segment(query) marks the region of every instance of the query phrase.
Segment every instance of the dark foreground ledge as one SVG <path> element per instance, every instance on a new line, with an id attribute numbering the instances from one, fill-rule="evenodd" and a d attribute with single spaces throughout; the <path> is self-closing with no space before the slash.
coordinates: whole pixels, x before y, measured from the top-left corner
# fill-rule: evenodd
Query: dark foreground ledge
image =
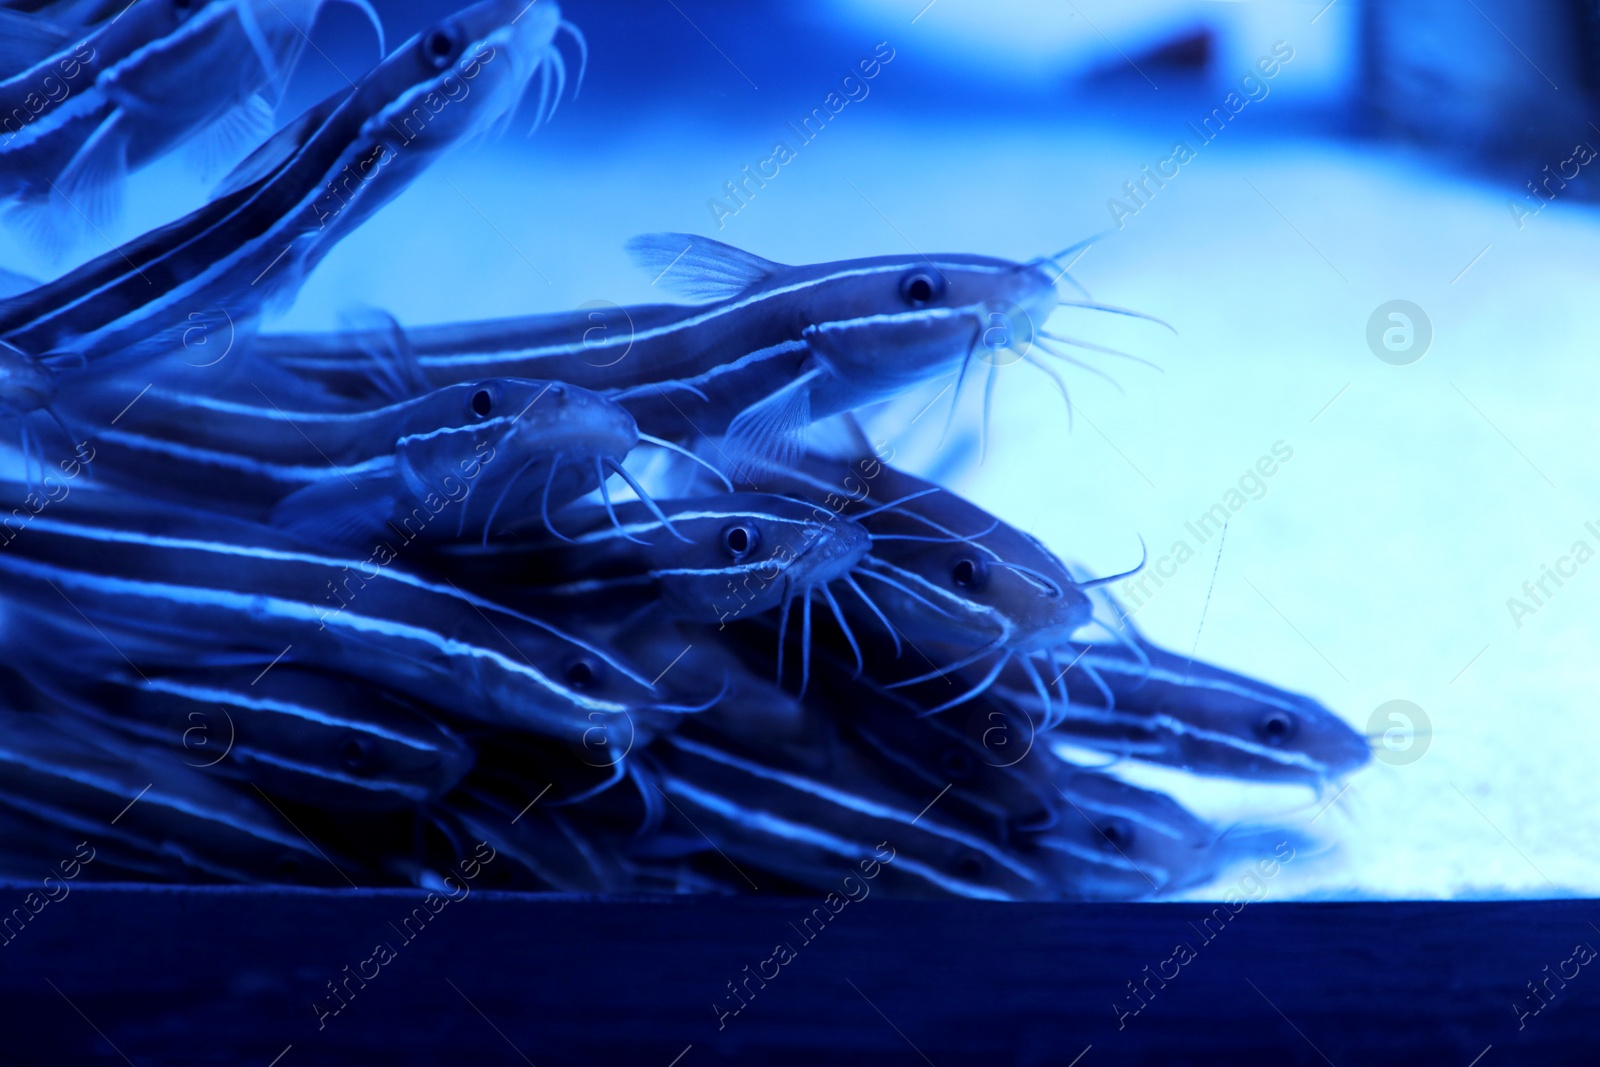
<path id="1" fill-rule="evenodd" d="M 1600 1062 L 1600 961 L 1578 963 L 1575 945 L 1600 945 L 1600 903 L 1587 900 L 1450 903 L 1257 903 L 1204 927 L 1208 905 L 1008 905 L 864 899 L 805 925 L 820 897 L 603 901 L 475 892 L 430 914 L 419 892 L 78 887 L 40 912 L 0 948 L 0 1064 L 210 1063 L 288 1067 L 312 1064 L 631 1064 L 690 1067 L 713 1063 L 1111 1065 L 1137 1062 L 1350 1065 L 1383 1062 L 1479 1066 Z M 0 887 L 5 909 L 22 903 L 29 887 Z"/>

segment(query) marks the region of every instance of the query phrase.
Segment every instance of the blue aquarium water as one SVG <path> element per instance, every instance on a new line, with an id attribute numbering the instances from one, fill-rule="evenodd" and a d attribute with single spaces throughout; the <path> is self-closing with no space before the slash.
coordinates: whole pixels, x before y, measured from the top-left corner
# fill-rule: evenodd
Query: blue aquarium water
<path id="1" fill-rule="evenodd" d="M 12 199 L 0 264 L 27 279 L 68 278 L 0 324 L 14 381 L 44 365 L 57 383 L 8 469 L 19 507 L 39 451 L 66 479 L 76 443 L 91 475 L 14 524 L 6 606 L 14 717 L 93 722 L 93 740 L 18 746 L 9 767 L 52 758 L 102 773 L 106 821 L 163 760 L 183 763 L 161 803 L 210 805 L 229 833 L 203 833 L 174 816 L 105 832 L 121 880 L 343 883 L 311 854 L 277 867 L 264 840 L 305 853 L 282 801 L 351 884 L 441 886 L 462 841 L 504 831 L 527 890 L 811 892 L 823 870 L 871 864 L 886 811 L 922 812 L 983 862 L 914 852 L 900 894 L 1049 899 L 1290 899 L 1548 897 L 1600 892 L 1590 620 L 1600 592 L 1600 489 L 1589 469 L 1594 262 L 1598 25 L 1568 4 L 1108 3 L 846 0 L 810 5 L 570 0 L 548 45 L 506 46 L 436 96 L 428 135 L 376 156 L 374 183 L 313 170 L 304 192 L 318 225 L 249 244 L 273 216 L 252 201 L 248 225 L 173 255 L 199 280 L 137 324 L 112 316 L 83 264 L 110 263 L 136 305 L 156 228 L 201 211 L 240 159 L 310 106 L 376 78 L 379 40 L 361 11 L 329 5 L 277 47 L 293 73 L 215 128 L 176 131 L 159 150 L 126 149 L 95 175 L 14 158 L 72 185 Z M 569 359 L 513 372 L 599 388 L 602 341 L 682 330 L 687 313 L 623 309 L 696 300 L 764 300 L 789 285 L 780 320 L 813 330 L 781 343 L 682 335 L 698 371 L 656 376 L 723 388 L 714 368 L 776 345 L 795 355 L 706 433 L 647 390 L 620 396 L 640 426 L 734 476 L 796 464 L 803 443 L 848 465 L 855 450 L 989 512 L 1021 548 L 974 559 L 1006 582 L 1052 555 L 1064 569 L 1032 595 L 1083 597 L 1081 627 L 1005 646 L 1010 673 L 1037 662 L 1053 704 L 1174 722 L 1179 735 L 1235 730 L 1207 757 L 1056 728 L 1047 709 L 1003 720 L 1056 787 L 1091 834 L 1088 867 L 1000 877 L 1017 839 L 939 801 L 958 779 L 929 756 L 921 793 L 869 759 L 804 769 L 824 723 L 892 708 L 899 732 L 942 721 L 993 753 L 980 708 L 1016 712 L 1041 687 L 962 662 L 983 641 L 859 561 L 910 621 L 837 627 L 846 579 L 821 566 L 818 591 L 728 614 L 728 566 L 765 505 L 694 519 L 721 487 L 679 453 L 624 441 L 604 504 L 574 444 L 530 486 L 511 478 L 439 524 L 396 567 L 367 548 L 405 494 L 433 488 L 440 470 L 397 445 L 473 419 L 471 386 L 449 408 L 372 429 L 366 444 L 273 493 L 195 453 L 238 431 L 226 403 L 351 417 L 440 387 L 447 325 L 568 311 Z M 969 303 L 955 361 L 917 360 L 906 334 L 876 331 L 968 293 L 952 254 L 1033 265 L 1068 306 L 1044 309 L 1007 290 Z M 795 278 L 689 242 L 629 257 L 628 240 L 651 233 L 699 235 L 785 266 L 885 258 L 899 280 L 838 312 Z M 254 337 L 366 329 L 364 400 L 273 377 L 306 341 Z M 429 772 L 361 786 L 405 801 L 355 806 L 379 828 L 357 842 L 334 826 L 378 740 L 461 738 Z M 356 638 L 274 628 L 272 597 L 362 620 L 399 573 L 420 583 Z M 959 553 L 998 534 L 920 522 L 870 526 L 876 559 L 916 531 L 947 588 Z M 3 791 L 16 832 L 89 816 L 59 786 L 20 773 Z M 318 742 L 304 725 L 239 728 L 231 712 L 269 699 L 313 705 L 354 732 Z M 618 628 L 668 616 L 699 628 L 680 640 L 696 685 L 673 693 L 673 651 L 625 645 Z M 560 678 L 561 709 L 459 672 L 457 640 L 515 680 Z M 539 832 L 602 840 L 603 861 L 509 828 L 544 787 L 562 800 Z M 451 5 L 376 2 L 388 50 L 434 24 Z M 610 501 L 652 544 L 614 565 L 560 539 L 611 540 Z M 263 551 L 369 563 L 360 578 L 255 571 Z M 770 686 L 780 608 L 793 608 L 782 684 L 755 698 L 716 681 L 744 669 Z M 223 93 L 224 71 L 177 52 L 162 71 L 185 93 Z M 835 667 L 800 700 L 802 642 L 813 624 Z M 786 387 L 814 389 L 803 414 L 738 415 Z M 121 530 L 160 558 L 58 545 Z M 201 615 L 191 583 L 259 599 Z M 389 645 L 401 624 L 439 629 L 428 655 Z M 969 701 L 929 713 L 945 670 L 966 679 Z M 81 575 L 168 584 L 155 605 Z M 123 452 L 134 433 L 163 441 L 169 469 Z M 1128 832 L 1183 841 L 1183 854 L 1119 848 Z M 202 271 L 239 247 L 257 247 L 224 285 Z M 228 544 L 237 571 L 172 543 Z M 888 386 L 831 369 L 850 362 L 900 375 Z M 599 674 L 638 693 L 572 697 Z M 775 443 L 773 425 L 816 417 L 807 434 Z M 566 81 L 538 108 L 554 48 Z M 674 542 L 652 509 L 658 499 L 690 534 Z M 521 32 L 550 9 L 540 0 L 510 21 Z M 682 589 L 661 576 L 690 571 L 717 579 Z M 1304 746 L 1296 774 L 1261 769 Z M 828 788 L 825 813 L 790 800 Z M 52 578 L 60 598 L 17 590 Z"/>

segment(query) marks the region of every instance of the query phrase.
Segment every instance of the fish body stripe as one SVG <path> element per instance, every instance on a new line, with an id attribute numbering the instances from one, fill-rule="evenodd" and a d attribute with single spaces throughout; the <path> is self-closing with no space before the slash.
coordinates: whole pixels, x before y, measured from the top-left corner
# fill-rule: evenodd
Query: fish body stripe
<path id="1" fill-rule="evenodd" d="M 911 827 L 921 819 L 920 814 L 884 804 L 812 779 L 764 766 L 678 735 L 669 735 L 665 740 L 671 746 L 737 770 L 747 775 L 775 783 L 854 813 Z M 980 853 L 1026 880 L 1035 881 L 1038 875 L 1008 857 L 991 843 L 948 826 L 930 822 L 925 831 Z"/>
<path id="2" fill-rule="evenodd" d="M 103 441 L 143 453 L 154 453 L 195 466 L 226 470 L 257 476 L 279 484 L 283 493 L 331 477 L 387 473 L 395 468 L 393 454 L 381 455 L 342 467 L 325 461 L 307 466 L 265 462 L 237 452 L 221 451 L 182 444 L 170 440 L 119 430 L 106 430 L 98 435 Z"/>
<path id="3" fill-rule="evenodd" d="M 538 327 L 539 316 L 466 326 L 421 327 L 408 332 L 419 362 L 425 369 L 454 367 L 485 362 L 509 362 L 546 357 L 566 357 L 679 335 L 763 304 L 830 282 L 887 273 L 899 273 L 925 262 L 920 259 L 862 267 L 845 267 L 821 276 L 770 287 L 701 309 L 685 305 L 686 317 L 668 324 L 597 341 L 512 347 L 518 334 Z M 1010 268 L 933 261 L 936 267 L 1001 274 Z M 953 309 L 938 308 L 906 313 L 911 318 L 923 317 L 930 311 L 946 312 Z"/>
<path id="4" fill-rule="evenodd" d="M 191 585 L 113 577 L 0 555 L 0 568 L 18 574 L 59 582 L 68 589 L 100 594 L 112 599 L 123 598 L 183 604 L 299 624 L 318 623 L 359 634 L 388 638 L 403 644 L 416 644 L 441 654 L 448 660 L 466 658 L 485 661 L 504 672 L 525 678 L 541 689 L 588 710 L 625 714 L 627 705 L 584 697 L 556 684 L 535 667 L 480 645 L 445 636 L 426 627 L 346 610 L 328 611 L 309 603 L 267 595 Z M 132 622 L 138 613 L 125 617 Z"/>
<path id="5" fill-rule="evenodd" d="M 308 209 L 324 195 L 328 180 L 387 144 L 379 120 L 433 90 L 456 65 L 376 106 L 370 98 L 391 68 L 387 59 L 363 83 L 346 93 L 310 136 L 268 177 L 209 204 L 198 211 L 21 298 L 0 304 L 0 335 L 23 349 L 43 356 L 67 348 L 92 360 L 125 349 L 134 353 L 161 346 L 170 328 L 152 333 L 152 323 L 187 322 L 182 312 L 244 301 L 249 312 L 314 262 L 332 242 Z M 393 176 L 375 189 L 366 180 L 339 212 L 332 229 L 347 230 L 399 191 Z M 255 294 L 248 293 L 296 243 L 303 245 L 288 265 Z M 413 157 L 427 149 L 411 145 L 410 170 L 426 164 Z M 468 48 L 502 39 L 498 30 Z M 416 45 L 414 40 L 402 46 L 391 58 Z"/>
<path id="6" fill-rule="evenodd" d="M 178 696 L 197 702 L 212 702 L 246 709 L 287 715 L 325 726 L 343 728 L 376 737 L 425 752 L 436 752 L 436 747 L 425 740 L 389 730 L 369 719 L 344 718 L 306 705 L 268 698 L 253 697 L 237 690 L 203 685 L 184 684 L 170 678 L 158 677 L 143 682 L 142 687 L 147 690 Z"/>
<path id="7" fill-rule="evenodd" d="M 645 698 L 651 685 L 614 655 L 565 634 L 550 625 L 454 589 L 435 586 L 394 567 L 376 567 L 306 554 L 76 526 L 39 516 L 0 553 L 0 570 L 65 587 L 70 602 L 73 588 L 95 596 L 92 615 L 117 626 L 143 628 L 168 613 L 178 631 L 264 647 L 282 640 L 302 645 L 300 656 L 321 654 L 336 668 L 389 674 L 392 688 L 473 717 L 571 716 L 587 712 L 622 713 L 631 705 L 577 691 L 561 684 L 524 657 L 531 652 L 548 660 L 581 650 L 610 665 Z M 95 570 L 83 570 L 84 551 L 58 542 L 59 535 L 125 545 L 125 550 L 92 552 Z M 317 640 L 324 628 L 360 643 L 378 643 L 392 654 L 373 657 L 346 643 Z M 360 584 L 348 604 L 332 589 L 353 572 Z M 455 679 L 454 686 L 417 681 L 441 671 Z M 285 588 L 305 590 L 300 600 L 284 595 Z M 473 692 L 475 682 L 496 688 Z M 514 655 L 498 650 L 509 643 Z"/>
<path id="8" fill-rule="evenodd" d="M 29 531 L 54 532 L 70 537 L 160 549 L 184 550 L 219 556 L 283 563 L 296 563 L 343 572 L 371 565 L 371 561 L 318 555 L 310 552 L 263 547 L 251 542 L 210 541 L 118 529 L 99 525 L 74 523 L 40 516 L 29 524 Z M 598 646 L 589 644 L 567 634 L 548 622 L 510 610 L 494 602 L 452 586 L 441 586 L 391 565 L 377 567 L 377 578 L 362 576 L 364 580 L 393 582 L 483 611 L 511 619 L 590 652 L 633 678 L 639 678 Z M 178 573 L 186 573 L 188 569 L 174 565 L 171 569 Z M 271 581 L 263 581 L 264 586 L 277 584 Z M 263 578 L 277 578 L 276 573 Z"/>
<path id="9" fill-rule="evenodd" d="M 863 846 L 812 827 L 790 821 L 758 808 L 728 800 L 677 778 L 663 776 L 664 783 L 670 791 L 690 801 L 702 809 L 763 835 L 802 842 L 817 847 L 853 862 L 872 853 Z M 953 879 L 910 857 L 897 854 L 892 864 L 955 896 L 1002 901 L 1018 899 L 1012 895 L 990 887 Z"/>

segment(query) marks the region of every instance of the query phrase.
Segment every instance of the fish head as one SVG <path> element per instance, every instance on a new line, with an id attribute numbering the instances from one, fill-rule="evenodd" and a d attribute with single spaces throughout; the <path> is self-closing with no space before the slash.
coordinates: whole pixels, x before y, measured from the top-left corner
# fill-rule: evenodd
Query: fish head
<path id="1" fill-rule="evenodd" d="M 1053 282 L 1041 267 L 984 256 L 953 255 L 882 257 L 794 269 L 804 337 L 817 357 L 862 396 L 885 399 L 934 377 L 960 370 L 975 353 L 998 364 L 1012 362 L 1032 344 L 1035 331 L 1042 328 L 1057 300 Z M 824 402 L 820 414 L 831 413 Z"/>
<path id="2" fill-rule="evenodd" d="M 919 634 L 957 644 L 989 645 L 1017 652 L 1054 647 L 1090 620 L 1092 604 L 1059 561 L 1032 537 L 1001 523 L 984 535 L 966 540 L 939 537 L 933 529 L 900 522 L 891 525 L 873 519 L 873 568 L 919 595 L 914 598 L 885 584 L 873 583 L 873 595 L 907 636 L 917 639 Z M 919 540 L 893 540 L 897 536 L 923 538 Z"/>
<path id="3" fill-rule="evenodd" d="M 1119 649 L 1109 658 L 1091 656 L 1094 667 L 1127 665 L 1126 683 L 1102 669 L 1116 695 L 1116 712 L 1132 714 L 1149 722 L 1163 761 L 1196 773 L 1256 781 L 1305 784 L 1317 789 L 1360 768 L 1372 758 L 1368 741 L 1325 706 L 1312 699 L 1214 666 L 1152 648 L 1146 650 L 1149 667 L 1129 662 L 1129 656 Z"/>
<path id="4" fill-rule="evenodd" d="M 563 383 L 500 377 L 439 388 L 411 407 L 401 424 L 396 447 L 396 469 L 409 490 L 420 499 L 432 490 L 459 500 L 462 486 L 477 500 L 495 499 L 514 482 L 538 492 L 554 474 L 574 483 L 551 493 L 564 503 L 596 486 L 596 462 L 619 464 L 637 442 L 637 428 L 631 415 L 617 404 L 593 392 Z"/>
<path id="5" fill-rule="evenodd" d="M 650 569 L 664 594 L 684 616 L 707 622 L 744 618 L 779 606 L 849 572 L 866 555 L 870 544 L 860 525 L 825 508 L 794 498 L 758 493 L 730 493 L 719 497 L 683 502 L 667 511 L 682 539 L 656 536 L 649 547 Z"/>
<path id="6" fill-rule="evenodd" d="M 1184 728 L 1178 738 L 1178 762 L 1198 772 L 1250 780 L 1305 784 L 1318 789 L 1363 767 L 1372 757 L 1368 741 L 1325 706 L 1309 698 L 1256 683 L 1247 687 L 1223 683 L 1194 685 L 1166 693 L 1159 711 L 1182 722 Z"/>
<path id="7" fill-rule="evenodd" d="M 510 119 L 531 80 L 546 64 L 559 69 L 557 94 L 566 74 L 553 40 L 563 24 L 559 8 L 552 0 L 480 0 L 431 26 L 400 46 L 363 82 L 362 91 L 374 106 L 370 124 L 397 156 L 434 152 Z"/>
<path id="8" fill-rule="evenodd" d="M 530 720 L 528 676 L 536 677 L 545 709 L 535 731 L 564 745 L 590 767 L 615 768 L 636 745 L 646 744 L 659 725 L 667 696 L 640 671 L 629 657 L 528 615 L 522 620 L 544 631 L 549 640 L 519 640 L 513 673 L 497 672 L 479 678 L 488 706 L 509 723 Z"/>
<path id="9" fill-rule="evenodd" d="M 1050 754 L 1042 754 L 1054 764 L 1053 778 L 1062 801 L 1059 821 L 1040 836 L 1037 843 L 1057 858 L 1076 894 L 1092 899 L 1132 899 L 1169 894 L 1212 879 L 1223 856 L 1213 848 L 1219 831 L 1167 795 L 1133 786 L 1112 776 L 1078 768 Z"/>

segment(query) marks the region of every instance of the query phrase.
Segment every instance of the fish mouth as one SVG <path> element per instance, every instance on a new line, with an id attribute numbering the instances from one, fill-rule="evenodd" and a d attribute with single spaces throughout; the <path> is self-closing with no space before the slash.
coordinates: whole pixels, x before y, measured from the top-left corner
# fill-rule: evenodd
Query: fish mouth
<path id="1" fill-rule="evenodd" d="M 1089 602 L 1083 601 L 1081 611 L 1078 604 L 1062 604 L 1062 609 L 1052 613 L 1053 617 L 1037 625 L 1019 627 L 1020 635 L 1011 645 L 1018 654 L 1026 655 L 1060 649 L 1071 641 L 1074 634 L 1090 621 Z"/>
<path id="2" fill-rule="evenodd" d="M 796 555 L 788 570 L 799 579 L 798 584 L 807 587 L 829 583 L 844 577 L 851 572 L 870 549 L 870 542 L 863 536 L 849 537 L 835 529 L 807 524 L 807 528 L 816 532 Z"/>
<path id="3" fill-rule="evenodd" d="M 527 455 L 538 453 L 552 454 L 560 453 L 574 459 L 593 457 L 620 463 L 632 452 L 634 445 L 626 435 L 596 430 L 590 427 L 540 424 L 531 420 L 508 428 L 501 440 L 504 446 L 517 453 Z"/>

